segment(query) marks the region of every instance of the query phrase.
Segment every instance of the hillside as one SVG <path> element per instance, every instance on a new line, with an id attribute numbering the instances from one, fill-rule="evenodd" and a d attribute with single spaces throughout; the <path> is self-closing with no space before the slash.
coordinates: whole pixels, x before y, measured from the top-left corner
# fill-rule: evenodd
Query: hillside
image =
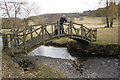
<path id="1" fill-rule="evenodd" d="M 45 14 L 36 16 L 32 16 L 28 18 L 35 24 L 41 24 L 48 23 L 48 24 L 52 22 L 58 21 L 61 16 L 64 15 L 67 17 L 65 18 L 75 18 L 75 17 L 79 18 L 80 17 L 79 13 L 58 13 L 54 14 Z"/>
<path id="2" fill-rule="evenodd" d="M 79 13 L 75 12 L 77 13 L 62 13 L 50 14 L 46 14 L 35 16 L 31 16 L 30 19 L 34 24 L 38 24 L 49 23 L 54 22 L 58 20 L 59 20 L 59 18 L 63 15 L 67 15 L 65 16 L 69 19 L 67 20 L 72 20 L 74 18 L 80 18 L 85 16 L 94 17 L 105 17 L 106 15 L 106 7 L 102 8 L 98 8 L 97 10 L 93 10 L 85 11 L 82 13 L 77 12 Z M 118 16 L 120 16 L 120 10 L 118 10 L 120 7 L 120 5 L 115 5 L 114 8 L 116 8 L 111 10 L 111 6 L 110 9 L 109 7 L 108 13 L 111 13 L 112 10 L 113 13 L 113 10 L 116 10 L 116 13 L 114 13 L 108 16 L 115 15 L 117 15 L 117 11 L 118 12 Z"/>
<path id="3" fill-rule="evenodd" d="M 85 11 L 82 13 L 76 13 L 78 12 L 74 13 L 61 13 L 47 14 L 40 15 L 34 16 L 29 17 L 28 20 L 29 24 L 27 25 L 39 24 L 43 24 L 48 23 L 48 24 L 52 22 L 58 21 L 59 19 L 62 15 L 66 15 L 66 17 L 68 20 L 69 21 L 75 19 L 73 18 L 78 18 L 83 19 L 81 18 L 85 16 L 92 17 L 105 17 L 106 15 L 105 16 L 106 12 L 106 8 L 98 8 L 97 10 L 93 10 Z M 3 29 L 7 28 L 11 28 L 12 27 L 8 24 L 10 24 L 10 20 L 14 21 L 12 22 L 13 28 L 17 28 L 15 29 L 20 28 L 25 28 L 25 23 L 23 19 L 16 18 L 18 19 L 16 20 L 15 21 L 12 17 L 11 19 L 3 18 L 2 21 L 2 27 Z M 117 9 L 120 9 L 120 5 L 117 5 L 115 6 L 118 13 L 118 16 L 120 16 L 120 10 Z M 109 13 L 111 13 L 111 10 L 109 10 Z"/>
<path id="4" fill-rule="evenodd" d="M 106 15 L 106 7 L 102 8 L 98 8 L 97 10 L 93 10 L 85 11 L 84 12 L 79 15 L 81 16 L 86 16 L 99 17 L 105 17 Z M 111 13 L 116 10 L 116 11 L 119 17 L 120 16 L 120 12 L 119 8 L 120 10 L 120 5 L 115 5 L 114 8 L 108 7 L 108 13 Z"/>

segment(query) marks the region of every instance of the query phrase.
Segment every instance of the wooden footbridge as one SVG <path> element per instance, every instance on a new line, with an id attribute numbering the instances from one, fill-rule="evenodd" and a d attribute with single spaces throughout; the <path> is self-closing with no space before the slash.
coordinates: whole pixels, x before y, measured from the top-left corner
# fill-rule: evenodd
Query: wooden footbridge
<path id="1" fill-rule="evenodd" d="M 66 33 L 62 34 L 61 35 L 60 29 L 60 25 L 58 21 L 57 22 L 49 24 L 41 25 L 43 24 L 39 25 L 32 25 L 28 28 L 22 31 L 6 34 L 1 35 L 3 36 L 3 50 L 7 49 L 8 50 L 11 52 L 13 53 L 11 54 L 18 53 L 27 53 L 39 46 L 45 44 L 54 40 L 55 39 L 61 38 L 62 37 L 66 37 L 74 39 L 78 39 L 86 41 L 90 43 L 94 41 L 96 41 L 97 37 L 97 29 L 90 29 L 86 27 L 82 24 L 75 23 L 70 21 L 65 24 L 64 25 L 64 32 Z M 55 36 L 54 32 L 57 28 L 58 33 Z"/>

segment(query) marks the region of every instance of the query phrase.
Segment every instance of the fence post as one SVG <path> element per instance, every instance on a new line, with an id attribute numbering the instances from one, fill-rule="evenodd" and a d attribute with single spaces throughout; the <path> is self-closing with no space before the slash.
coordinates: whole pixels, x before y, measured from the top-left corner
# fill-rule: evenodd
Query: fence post
<path id="1" fill-rule="evenodd" d="M 13 47 L 14 49 L 13 38 L 13 34 L 10 34 L 10 42 L 11 54 L 14 55 L 14 50 Z"/>
<path id="2" fill-rule="evenodd" d="M 46 43 L 45 42 L 44 37 L 44 26 L 46 25 L 42 25 L 42 44 Z"/>
<path id="3" fill-rule="evenodd" d="M 26 40 L 27 35 L 26 37 L 26 32 L 23 32 L 23 36 L 24 44 L 25 55 L 27 53 L 27 49 Z"/>
<path id="4" fill-rule="evenodd" d="M 60 38 L 60 26 L 61 26 L 59 22 L 60 21 L 57 21 L 57 25 L 58 33 L 58 38 Z"/>

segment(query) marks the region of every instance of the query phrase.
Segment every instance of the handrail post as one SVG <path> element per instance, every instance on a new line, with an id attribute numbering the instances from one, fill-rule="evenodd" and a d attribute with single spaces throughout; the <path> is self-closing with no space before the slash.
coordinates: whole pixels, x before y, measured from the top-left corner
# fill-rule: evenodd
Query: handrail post
<path id="1" fill-rule="evenodd" d="M 92 43 L 92 36 L 93 34 L 92 29 L 90 29 L 90 40 Z"/>
<path id="2" fill-rule="evenodd" d="M 45 42 L 44 37 L 44 26 L 46 25 L 42 25 L 42 44 L 46 43 Z"/>
<path id="3" fill-rule="evenodd" d="M 18 33 L 16 32 L 13 33 L 14 39 L 14 47 L 18 46 L 19 42 L 18 37 Z"/>
<path id="4" fill-rule="evenodd" d="M 5 40 L 6 36 L 5 38 L 5 34 L 2 35 L 3 46 L 3 50 L 5 50 L 5 42 L 6 44 Z"/>
<path id="5" fill-rule="evenodd" d="M 51 27 L 51 32 L 54 33 L 53 26 L 55 24 L 52 24 Z"/>
<path id="6" fill-rule="evenodd" d="M 32 26 L 30 26 L 30 27 L 31 39 L 33 38 L 32 30 Z"/>
<path id="7" fill-rule="evenodd" d="M 97 27 L 95 30 L 95 41 L 97 41 Z"/>
<path id="8" fill-rule="evenodd" d="M 81 38 L 85 37 L 83 31 L 84 33 L 83 25 L 82 23 L 81 26 Z"/>
<path id="9" fill-rule="evenodd" d="M 4 50 L 9 48 L 8 43 L 8 39 L 7 35 L 3 34 L 2 36 L 3 46 L 3 50 Z"/>
<path id="10" fill-rule="evenodd" d="M 47 27 L 45 23 L 44 25 L 44 29 L 47 30 L 47 28 L 45 27 Z M 45 32 L 44 30 L 46 36 L 47 33 L 46 30 Z"/>
<path id="11" fill-rule="evenodd" d="M 26 40 L 27 35 L 26 37 L 26 32 L 23 32 L 23 36 L 24 44 L 25 55 L 27 53 L 27 49 Z"/>
<path id="12" fill-rule="evenodd" d="M 11 54 L 14 55 L 14 50 L 13 47 L 14 49 L 13 38 L 13 34 L 10 34 L 10 42 Z"/>
<path id="13" fill-rule="evenodd" d="M 73 24 L 71 20 L 70 23 L 70 34 L 72 38 L 72 33 L 73 35 L 72 30 L 72 26 Z"/>
<path id="14" fill-rule="evenodd" d="M 57 25 L 58 33 L 58 38 L 60 38 L 60 29 L 61 25 L 60 25 L 59 21 L 57 21 Z"/>

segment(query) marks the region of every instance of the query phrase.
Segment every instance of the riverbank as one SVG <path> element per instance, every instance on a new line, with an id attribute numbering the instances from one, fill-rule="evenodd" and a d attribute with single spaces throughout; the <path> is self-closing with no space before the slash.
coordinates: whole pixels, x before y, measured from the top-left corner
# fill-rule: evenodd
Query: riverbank
<path id="1" fill-rule="evenodd" d="M 62 47 L 67 47 L 69 53 L 73 56 L 82 56 L 80 55 L 84 56 L 82 55 L 91 56 L 95 56 L 93 55 L 102 56 L 116 56 L 120 55 L 120 50 L 119 52 L 120 46 L 120 45 L 116 44 L 112 43 L 114 44 L 110 43 L 112 44 L 108 43 L 108 44 L 103 43 L 99 43 L 95 42 L 97 43 L 91 43 L 93 44 L 89 43 L 82 41 L 82 40 L 77 42 L 77 41 L 67 38 L 61 38 L 63 39 L 59 39 L 45 45 L 49 46 Z"/>
<path id="2" fill-rule="evenodd" d="M 12 57 L 8 56 L 5 52 L 2 56 L 2 78 L 65 78 L 64 74 L 63 74 L 57 70 L 52 68 L 52 67 L 42 64 L 34 65 L 36 64 L 32 65 L 34 64 L 27 65 L 25 62 L 24 64 L 24 59 L 22 59 L 26 56 L 18 56 L 20 57 L 17 59 L 12 59 L 16 57 Z M 21 58 L 24 66 L 23 66 L 17 62 L 19 58 L 20 58 Z M 30 66 L 30 68 L 27 72 L 24 67 L 25 67 L 26 64 L 29 68 Z M 34 63 L 34 62 L 35 61 L 31 62 Z"/>
<path id="3" fill-rule="evenodd" d="M 17 56 L 13 58 L 18 64 L 21 60 L 27 59 L 26 62 L 27 60 L 31 61 L 37 65 L 45 65 L 50 67 L 56 70 L 58 70 L 58 72 L 62 72 L 61 73 L 68 78 L 118 78 L 118 58 L 116 57 L 90 57 L 85 59 L 83 56 L 84 60 L 78 60 L 77 62 L 75 61 L 65 59 L 53 58 L 41 56 Z M 29 65 L 29 67 L 27 64 L 28 68 L 32 66 L 33 65 Z"/>

